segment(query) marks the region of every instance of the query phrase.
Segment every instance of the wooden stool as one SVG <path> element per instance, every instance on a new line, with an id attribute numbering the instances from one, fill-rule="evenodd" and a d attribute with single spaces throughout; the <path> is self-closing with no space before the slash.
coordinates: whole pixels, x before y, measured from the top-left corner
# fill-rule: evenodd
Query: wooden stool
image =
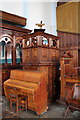
<path id="1" fill-rule="evenodd" d="M 16 111 L 18 115 L 18 111 L 20 111 L 26 109 L 27 112 L 27 96 L 22 95 L 18 94 L 18 92 L 17 88 L 13 87 L 6 86 L 8 94 L 10 98 L 10 110 L 12 110 L 12 104 L 15 103 L 16 103 Z M 23 108 L 18 108 L 21 106 Z"/>

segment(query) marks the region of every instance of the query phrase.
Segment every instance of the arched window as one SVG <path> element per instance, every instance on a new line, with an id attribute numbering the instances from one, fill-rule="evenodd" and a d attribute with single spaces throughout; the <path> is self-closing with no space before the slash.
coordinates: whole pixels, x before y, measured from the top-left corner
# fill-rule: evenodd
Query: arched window
<path id="1" fill-rule="evenodd" d="M 12 37 L 6 34 L 5 34 L 1 36 L 0 37 L 0 44 L 1 42 L 0 47 L 0 58 L 1 64 L 10 63 L 11 63 L 11 56 L 12 58 L 11 53 L 11 48 L 10 50 L 11 46 L 12 41 L 13 43 Z M 7 51 L 7 56 L 6 54 Z M 9 55 L 9 53 L 10 53 L 10 54 Z"/>
<path id="2" fill-rule="evenodd" d="M 12 47 L 11 42 L 8 42 L 7 45 L 7 63 L 11 63 L 12 61 L 12 52 L 11 51 Z"/>
<path id="3" fill-rule="evenodd" d="M 23 48 L 22 50 L 23 46 L 23 41 L 22 43 L 23 38 L 21 37 L 17 37 L 16 40 L 16 47 L 15 45 L 16 53 L 16 63 L 22 63 L 23 53 Z"/>
<path id="4" fill-rule="evenodd" d="M 20 63 L 20 45 L 21 44 L 17 43 L 15 49 L 16 47 L 16 63 Z"/>
<path id="5" fill-rule="evenodd" d="M 0 58 L 1 64 L 5 64 L 5 41 L 1 41 L 0 46 Z"/>

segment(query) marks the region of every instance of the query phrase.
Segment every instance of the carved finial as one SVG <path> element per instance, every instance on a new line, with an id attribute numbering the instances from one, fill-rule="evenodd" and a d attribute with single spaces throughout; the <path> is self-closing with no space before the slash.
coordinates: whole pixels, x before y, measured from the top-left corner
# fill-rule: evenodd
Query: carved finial
<path id="1" fill-rule="evenodd" d="M 41 27 L 39 28 L 42 29 L 42 26 L 46 24 L 41 23 L 43 22 L 41 20 L 40 24 L 35 24 L 39 26 L 37 27 Z"/>

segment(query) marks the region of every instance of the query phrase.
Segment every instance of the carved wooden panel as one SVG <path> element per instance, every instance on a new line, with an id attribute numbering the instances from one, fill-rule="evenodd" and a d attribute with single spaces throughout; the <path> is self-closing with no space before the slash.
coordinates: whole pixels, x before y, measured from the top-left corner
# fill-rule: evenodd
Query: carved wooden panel
<path id="1" fill-rule="evenodd" d="M 79 34 L 74 34 L 63 32 L 59 32 L 58 30 L 58 36 L 60 37 L 59 44 L 60 52 L 60 56 L 64 54 L 64 52 L 69 51 L 72 53 L 73 57 L 73 66 L 76 67 L 78 66 L 79 62 L 79 57 L 78 50 L 80 45 L 79 44 Z M 64 42 L 65 40 L 65 44 Z"/>
<path id="2" fill-rule="evenodd" d="M 38 55 L 37 50 L 37 48 L 33 48 L 35 49 L 32 49 L 32 59 L 37 59 Z"/>
<path id="3" fill-rule="evenodd" d="M 59 50 L 56 50 L 56 59 L 59 59 Z"/>
<path id="4" fill-rule="evenodd" d="M 29 60 L 29 56 L 30 52 L 28 48 L 26 51 L 26 59 Z"/>
<path id="5" fill-rule="evenodd" d="M 23 52 L 23 63 L 29 61 L 30 50 L 28 49 L 24 49 Z"/>
<path id="6" fill-rule="evenodd" d="M 44 67 L 40 66 L 42 67 L 38 67 L 38 70 L 42 71 L 46 73 L 46 78 L 47 88 L 47 92 L 48 102 L 49 104 L 52 100 L 52 93 L 53 95 L 52 90 L 52 86 L 53 80 L 52 82 L 53 73 L 53 69 L 52 71 L 53 67 L 47 66 L 42 66 Z M 55 75 L 54 76 L 55 78 Z"/>
<path id="7" fill-rule="evenodd" d="M 52 59 L 54 59 L 56 55 L 56 50 L 52 49 L 52 53 L 51 51 L 52 55 Z"/>
<path id="8" fill-rule="evenodd" d="M 42 49 L 42 58 L 45 59 L 50 59 L 48 58 L 49 54 L 49 49 L 43 48 Z"/>

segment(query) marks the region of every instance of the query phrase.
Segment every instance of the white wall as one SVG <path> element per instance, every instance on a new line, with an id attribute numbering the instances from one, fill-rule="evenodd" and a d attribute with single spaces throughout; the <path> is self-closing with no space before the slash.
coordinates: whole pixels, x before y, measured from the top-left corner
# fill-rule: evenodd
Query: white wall
<path id="1" fill-rule="evenodd" d="M 33 29 L 38 27 L 34 24 L 39 23 L 40 23 L 41 19 L 43 22 L 44 24 L 45 22 L 45 26 L 42 27 L 46 29 L 46 32 L 53 33 L 51 34 L 57 35 L 56 28 L 56 4 L 57 6 L 56 2 L 25 2 L 25 11 L 28 11 L 27 14 L 23 15 L 28 18 L 27 23 L 27 28 L 34 30 Z"/>
<path id="2" fill-rule="evenodd" d="M 57 35 L 56 28 L 56 4 L 57 6 L 56 2 L 24 2 L 27 0 L 23 0 L 19 2 L 19 0 L 18 1 L 18 2 L 14 0 L 14 2 L 12 2 L 13 0 L 10 2 L 11 1 L 7 2 L 0 2 L 0 10 L 1 10 L 14 14 L 28 18 L 27 19 L 27 23 L 26 28 L 34 30 L 34 28 L 36 28 L 38 27 L 34 24 L 39 23 L 40 23 L 41 19 L 43 22 L 44 24 L 45 22 L 45 26 L 42 27 L 46 29 L 46 32 L 51 33 L 55 35 Z"/>
<path id="3" fill-rule="evenodd" d="M 13 2 L 15 1 L 11 2 L 10 1 L 8 2 L 0 2 L 0 10 L 1 10 L 14 14 L 21 16 L 25 17 L 24 16 L 24 6 L 23 2 Z"/>

